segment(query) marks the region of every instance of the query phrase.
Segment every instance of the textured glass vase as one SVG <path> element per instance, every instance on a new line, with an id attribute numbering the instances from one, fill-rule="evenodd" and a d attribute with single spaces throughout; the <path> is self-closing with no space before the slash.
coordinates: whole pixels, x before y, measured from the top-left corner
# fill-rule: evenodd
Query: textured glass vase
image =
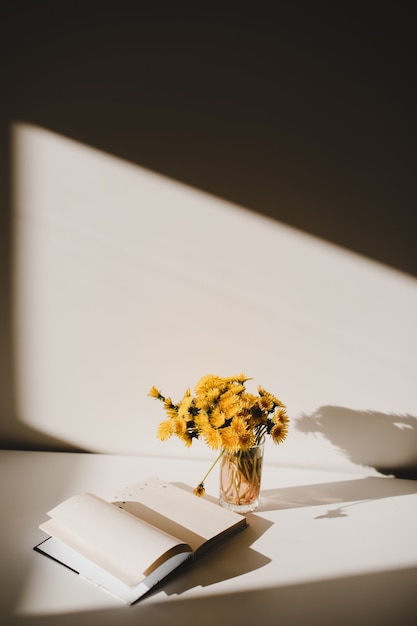
<path id="1" fill-rule="evenodd" d="M 264 442 L 245 451 L 241 451 L 233 453 L 224 452 L 221 459 L 220 472 L 220 504 L 224 507 L 237 512 L 242 513 L 253 511 L 258 507 L 261 487 L 262 466 L 264 451 Z"/>

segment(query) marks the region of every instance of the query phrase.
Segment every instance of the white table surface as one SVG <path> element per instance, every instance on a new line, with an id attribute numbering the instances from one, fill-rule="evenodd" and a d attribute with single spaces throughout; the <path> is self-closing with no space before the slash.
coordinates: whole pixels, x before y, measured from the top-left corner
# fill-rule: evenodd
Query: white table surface
<path id="1" fill-rule="evenodd" d="M 45 518 L 48 510 L 67 497 L 87 490 L 110 499 L 114 490 L 152 475 L 171 481 L 196 485 L 208 467 L 207 461 L 68 453 L 0 451 L 1 514 L 0 593 L 2 624 L 73 624 L 79 626 L 86 624 L 206 625 L 266 625 L 345 624 L 405 625 L 417 623 L 417 482 L 363 474 L 272 466 L 265 464 L 261 506 L 257 512 L 248 515 L 249 528 L 209 553 L 198 562 L 180 571 L 162 586 L 135 605 L 129 606 L 87 583 L 68 570 L 31 550 L 45 536 L 37 527 Z M 207 483 L 208 497 L 217 497 L 218 474 L 215 468 Z"/>

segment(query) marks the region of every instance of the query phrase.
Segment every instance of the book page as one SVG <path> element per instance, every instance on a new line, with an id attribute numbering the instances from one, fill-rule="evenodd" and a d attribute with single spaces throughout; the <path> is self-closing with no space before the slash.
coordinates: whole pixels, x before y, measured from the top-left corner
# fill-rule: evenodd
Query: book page
<path id="1" fill-rule="evenodd" d="M 190 548 L 173 537 L 94 495 L 85 493 L 75 496 L 63 502 L 47 514 L 52 518 L 40 526 L 41 529 L 64 543 L 130 586 L 137 585 L 156 567 L 168 557 L 181 552 L 190 552 Z"/>
<path id="2" fill-rule="evenodd" d="M 86 580 L 107 591 L 128 603 L 132 603 L 148 592 L 151 588 L 164 578 L 188 559 L 192 553 L 182 553 L 174 555 L 166 560 L 159 566 L 154 569 L 148 576 L 137 585 L 129 586 L 122 581 L 111 574 L 65 544 L 54 537 L 50 536 L 40 544 L 33 548 L 38 552 L 52 558 L 77 573 Z"/>
<path id="3" fill-rule="evenodd" d="M 192 547 L 193 552 L 197 551 L 204 543 L 221 535 L 230 533 L 246 525 L 246 520 L 243 516 L 228 510 L 204 498 L 200 498 L 185 489 L 152 477 L 143 482 L 139 482 L 115 494 L 116 505 L 140 517 L 144 520 L 177 537 Z"/>

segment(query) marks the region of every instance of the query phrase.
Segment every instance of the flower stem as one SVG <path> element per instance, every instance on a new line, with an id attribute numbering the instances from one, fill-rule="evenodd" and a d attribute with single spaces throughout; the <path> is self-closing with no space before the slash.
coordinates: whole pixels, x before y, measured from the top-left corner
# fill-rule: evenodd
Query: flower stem
<path id="1" fill-rule="evenodd" d="M 223 448 L 208 470 L 201 481 L 200 484 L 203 485 L 208 476 L 217 463 L 220 459 L 224 453 L 224 452 Z"/>

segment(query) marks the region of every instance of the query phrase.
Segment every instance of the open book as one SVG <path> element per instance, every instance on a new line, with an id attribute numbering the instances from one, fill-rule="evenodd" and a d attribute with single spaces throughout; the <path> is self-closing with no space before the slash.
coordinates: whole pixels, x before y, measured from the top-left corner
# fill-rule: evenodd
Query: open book
<path id="1" fill-rule="evenodd" d="M 35 547 L 36 551 L 43 553 L 73 570 L 84 578 L 108 591 L 128 603 L 133 603 L 187 559 L 196 559 L 209 547 L 246 527 L 247 522 L 245 517 L 195 495 L 183 488 L 154 477 L 124 489 L 116 495 L 112 503 L 88 493 L 77 495 L 64 501 L 48 513 L 50 519 L 39 526 L 49 537 Z"/>

